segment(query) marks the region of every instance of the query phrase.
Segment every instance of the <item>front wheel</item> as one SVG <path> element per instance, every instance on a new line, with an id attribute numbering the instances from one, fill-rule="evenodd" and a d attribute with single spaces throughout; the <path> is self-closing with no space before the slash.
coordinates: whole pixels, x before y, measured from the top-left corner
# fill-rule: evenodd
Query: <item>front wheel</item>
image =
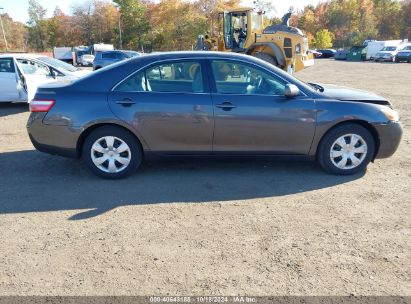
<path id="1" fill-rule="evenodd" d="M 268 54 L 262 52 L 258 52 L 253 55 L 253 56 L 271 64 L 278 67 L 279 66 L 277 61 L 276 58 L 275 58 Z"/>
<path id="2" fill-rule="evenodd" d="M 98 128 L 88 135 L 84 143 L 82 153 L 82 158 L 87 167 L 98 176 L 109 179 L 117 179 L 125 177 L 135 172 L 142 162 L 142 157 L 143 155 L 141 147 L 135 136 L 126 130 L 115 126 L 104 126 L 99 128 Z"/>
<path id="3" fill-rule="evenodd" d="M 317 159 L 324 170 L 330 173 L 340 175 L 350 175 L 365 170 L 367 166 L 373 157 L 375 149 L 375 142 L 373 137 L 369 131 L 361 125 L 348 123 L 336 127 L 326 134 L 322 140 L 318 149 Z"/>

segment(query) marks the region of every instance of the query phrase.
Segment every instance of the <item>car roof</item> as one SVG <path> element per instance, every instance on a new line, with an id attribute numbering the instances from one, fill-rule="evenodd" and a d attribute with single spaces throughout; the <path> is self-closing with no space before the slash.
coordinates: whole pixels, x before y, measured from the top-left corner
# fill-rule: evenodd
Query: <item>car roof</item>
<path id="1" fill-rule="evenodd" d="M 50 57 L 46 55 L 37 54 L 33 53 L 2 53 L 4 54 L 0 54 L 0 58 L 7 58 L 11 57 L 16 58 L 36 59 L 43 57 Z"/>
<path id="2" fill-rule="evenodd" d="M 152 58 L 150 57 L 155 57 L 160 60 L 167 59 L 190 58 L 219 58 L 248 59 L 252 58 L 252 56 L 241 54 L 229 52 L 207 51 L 172 51 L 170 52 L 164 52 L 146 53 L 144 57 Z"/>

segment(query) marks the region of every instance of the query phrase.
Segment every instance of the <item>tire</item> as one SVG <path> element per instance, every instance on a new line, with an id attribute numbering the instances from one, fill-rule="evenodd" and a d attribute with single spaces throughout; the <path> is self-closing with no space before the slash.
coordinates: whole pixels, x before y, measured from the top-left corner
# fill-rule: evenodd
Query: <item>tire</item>
<path id="1" fill-rule="evenodd" d="M 89 134 L 85 140 L 82 149 L 82 159 L 86 166 L 96 175 L 106 179 L 118 179 L 123 178 L 132 174 L 137 170 L 141 163 L 143 158 L 143 152 L 140 143 L 134 135 L 128 131 L 122 128 L 114 126 L 104 126 L 96 129 Z M 101 166 L 96 164 L 101 162 Z M 119 151 L 120 147 L 122 147 L 120 153 Z"/>
<path id="2" fill-rule="evenodd" d="M 317 159 L 322 168 L 329 173 L 339 175 L 351 175 L 356 173 L 365 171 L 367 166 L 373 158 L 375 150 L 375 141 L 371 133 L 364 127 L 358 124 L 352 123 L 347 123 L 338 126 L 328 132 L 321 141 L 317 151 Z M 343 148 L 336 142 L 342 138 L 346 144 L 346 148 Z M 351 148 L 350 144 L 353 137 L 357 141 L 355 146 Z M 344 156 L 346 160 L 346 165 L 344 165 Z M 336 165 L 345 166 L 340 168 Z M 358 159 L 360 161 L 357 165 Z M 360 153 L 355 153 L 357 151 Z"/>
<path id="3" fill-rule="evenodd" d="M 272 57 L 271 55 L 261 52 L 257 52 L 252 56 L 258 58 L 273 65 L 278 67 L 279 66 L 277 61 L 276 58 Z"/>

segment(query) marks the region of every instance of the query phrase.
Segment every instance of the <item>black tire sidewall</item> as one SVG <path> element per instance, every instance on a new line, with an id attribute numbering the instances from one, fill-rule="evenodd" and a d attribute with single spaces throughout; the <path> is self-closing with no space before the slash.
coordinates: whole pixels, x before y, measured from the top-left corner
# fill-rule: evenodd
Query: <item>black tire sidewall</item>
<path id="1" fill-rule="evenodd" d="M 350 175 L 354 174 L 358 172 L 363 172 L 374 157 L 375 149 L 375 141 L 371 133 L 364 127 L 358 124 L 351 123 L 347 123 L 336 127 L 328 132 L 323 138 L 320 144 L 318 151 L 317 158 L 319 162 L 323 169 L 329 173 L 340 175 Z M 367 145 L 367 154 L 365 158 L 362 163 L 358 166 L 352 169 L 344 170 L 337 167 L 332 163 L 330 156 L 330 152 L 332 144 L 340 137 L 346 134 L 355 134 L 359 135 L 363 138 Z"/>
<path id="2" fill-rule="evenodd" d="M 90 133 L 85 140 L 82 149 L 82 159 L 86 166 L 95 174 L 103 178 L 108 179 L 118 179 L 123 178 L 130 175 L 136 171 L 141 164 L 143 155 L 141 147 L 138 141 L 134 135 L 130 132 L 122 128 L 114 126 L 105 126 L 98 128 Z M 129 165 L 123 170 L 117 173 L 111 173 L 105 172 L 99 169 L 93 162 L 91 156 L 91 148 L 95 141 L 106 136 L 113 136 L 119 138 L 125 142 L 126 142 L 130 149 L 131 153 L 131 159 Z"/>
<path id="3" fill-rule="evenodd" d="M 278 62 L 277 62 L 276 58 L 273 57 L 265 53 L 261 52 L 258 52 L 253 55 L 253 56 L 266 62 L 271 64 L 275 66 L 278 66 Z"/>

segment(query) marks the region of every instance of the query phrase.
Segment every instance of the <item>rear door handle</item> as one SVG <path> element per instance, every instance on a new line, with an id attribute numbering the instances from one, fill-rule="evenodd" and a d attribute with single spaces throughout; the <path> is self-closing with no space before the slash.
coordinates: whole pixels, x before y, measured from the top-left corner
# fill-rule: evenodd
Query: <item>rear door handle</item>
<path id="1" fill-rule="evenodd" d="M 136 103 L 136 102 L 129 98 L 123 98 L 125 99 L 115 101 L 116 104 L 119 104 L 125 106 L 130 106 Z"/>
<path id="2" fill-rule="evenodd" d="M 218 104 L 215 106 L 224 110 L 224 111 L 228 111 L 232 109 L 238 107 L 236 106 L 230 102 L 223 102 L 222 104 Z"/>

